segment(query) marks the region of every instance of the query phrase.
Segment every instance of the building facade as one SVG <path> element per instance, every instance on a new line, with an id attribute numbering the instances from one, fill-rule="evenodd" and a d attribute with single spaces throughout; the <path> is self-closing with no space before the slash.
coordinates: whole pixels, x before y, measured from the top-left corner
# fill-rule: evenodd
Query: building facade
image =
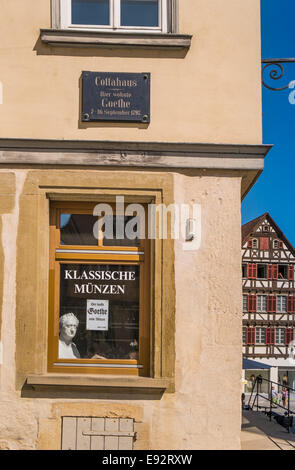
<path id="1" fill-rule="evenodd" d="M 294 280 L 295 250 L 270 215 L 266 213 L 244 225 L 242 229 L 243 318 L 243 353 L 245 357 L 272 366 L 269 371 L 258 372 L 267 378 L 276 382 L 283 383 L 283 378 L 288 376 L 288 383 L 290 387 L 295 387 L 295 366 L 292 348 L 294 338 L 295 316 L 295 284 Z M 246 371 L 245 379 L 250 383 L 246 390 L 250 392 L 252 371 Z"/>
<path id="2" fill-rule="evenodd" d="M 269 147 L 261 144 L 260 13 L 259 0 L 210 0 L 131 0 L 0 0 L 0 80 L 1 84 L 0 129 L 0 449 L 240 449 L 240 390 L 242 347 L 240 329 L 241 284 L 240 273 L 240 203 L 261 173 Z M 167 208 L 167 233 L 158 229 Z M 170 221 L 174 218 L 181 221 L 178 237 Z M 225 258 L 229 238 L 231 255 Z"/>

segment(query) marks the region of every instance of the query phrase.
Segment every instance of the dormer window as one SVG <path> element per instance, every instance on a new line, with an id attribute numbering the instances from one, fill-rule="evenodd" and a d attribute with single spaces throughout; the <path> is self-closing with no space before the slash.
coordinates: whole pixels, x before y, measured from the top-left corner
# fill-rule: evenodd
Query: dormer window
<path id="1" fill-rule="evenodd" d="M 277 239 L 273 241 L 273 248 L 276 249 L 282 249 L 283 247 L 283 242 L 280 240 Z"/>
<path id="2" fill-rule="evenodd" d="M 253 240 L 252 238 L 252 248 L 258 248 L 258 239 L 254 238 Z"/>

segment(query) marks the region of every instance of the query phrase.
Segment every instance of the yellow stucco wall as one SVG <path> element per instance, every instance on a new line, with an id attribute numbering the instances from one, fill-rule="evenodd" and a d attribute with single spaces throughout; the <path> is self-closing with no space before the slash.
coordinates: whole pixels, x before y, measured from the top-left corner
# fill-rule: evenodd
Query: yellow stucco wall
<path id="1" fill-rule="evenodd" d="M 259 0 L 209 0 L 179 0 L 179 33 L 193 35 L 191 47 L 185 57 L 182 52 L 145 50 L 50 47 L 39 40 L 40 28 L 50 28 L 50 0 L 38 0 L 38 9 L 35 0 L 1 0 L 0 35 L 0 59 L 1 63 L 0 80 L 3 85 L 3 100 L 0 117 L 0 137 L 48 138 L 141 141 L 233 143 L 254 144 L 261 143 L 260 30 Z M 79 122 L 80 77 L 82 70 L 117 72 L 151 72 L 151 122 L 149 126 L 134 124 L 83 124 Z"/>

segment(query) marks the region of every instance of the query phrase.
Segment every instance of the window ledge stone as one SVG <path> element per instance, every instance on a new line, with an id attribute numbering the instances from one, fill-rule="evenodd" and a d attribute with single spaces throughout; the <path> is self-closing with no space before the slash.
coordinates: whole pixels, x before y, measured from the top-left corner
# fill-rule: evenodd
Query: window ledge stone
<path id="1" fill-rule="evenodd" d="M 190 35 L 163 33 L 140 33 L 118 32 L 105 32 L 95 31 L 54 29 L 40 29 L 40 35 L 41 41 L 52 46 L 75 47 L 87 47 L 92 46 L 96 47 L 123 48 L 132 48 L 165 49 L 175 49 L 182 50 L 190 48 L 192 36 Z"/>
<path id="2" fill-rule="evenodd" d="M 118 390 L 145 392 L 149 391 L 155 393 L 155 392 L 162 393 L 171 388 L 171 380 L 167 378 L 154 378 L 134 376 L 108 376 L 98 375 L 48 374 L 41 375 L 30 375 L 27 377 L 26 384 L 36 389 L 52 386 L 56 388 L 63 387 L 79 389 L 97 389 Z"/>

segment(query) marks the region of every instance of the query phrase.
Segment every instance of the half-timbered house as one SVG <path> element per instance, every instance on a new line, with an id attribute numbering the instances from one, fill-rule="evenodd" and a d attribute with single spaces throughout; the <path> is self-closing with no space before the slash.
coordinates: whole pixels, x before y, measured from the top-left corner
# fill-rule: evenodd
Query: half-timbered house
<path id="1" fill-rule="evenodd" d="M 290 387 L 295 385 L 295 363 L 290 354 L 291 345 L 294 339 L 295 315 L 295 283 L 294 279 L 295 249 L 268 213 L 266 213 L 242 226 L 242 267 L 243 289 L 243 351 L 244 357 L 270 365 L 270 377 L 275 381 L 283 381 L 283 377 L 287 376 Z M 250 384 L 249 380 L 254 371 L 246 371 L 246 378 Z M 269 372 L 264 371 L 266 376 Z"/>

